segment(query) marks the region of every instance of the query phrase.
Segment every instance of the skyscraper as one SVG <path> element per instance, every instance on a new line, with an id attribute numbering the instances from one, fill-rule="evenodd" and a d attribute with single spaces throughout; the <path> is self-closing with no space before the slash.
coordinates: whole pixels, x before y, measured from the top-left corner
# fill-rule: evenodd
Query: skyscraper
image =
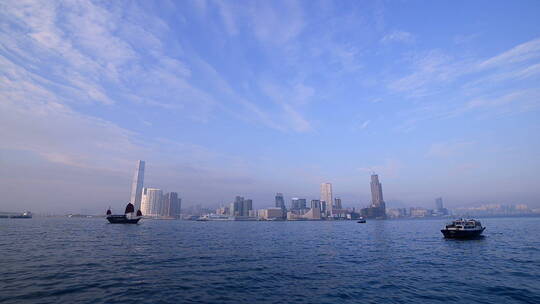
<path id="1" fill-rule="evenodd" d="M 244 198 L 240 196 L 236 196 L 234 202 L 230 204 L 230 209 L 229 211 L 231 216 L 243 216 L 244 212 L 243 210 L 244 208 Z"/>
<path id="2" fill-rule="evenodd" d="M 319 200 L 311 200 L 311 209 L 321 209 L 321 205 Z"/>
<path id="3" fill-rule="evenodd" d="M 440 197 L 435 199 L 436 209 L 436 214 L 441 216 L 448 215 L 448 209 L 444 208 L 443 204 L 443 200 L 442 197 Z"/>
<path id="4" fill-rule="evenodd" d="M 372 173 L 371 178 L 371 185 L 372 203 L 370 208 L 362 209 L 367 213 L 367 217 L 372 218 L 382 218 L 386 217 L 386 212 L 385 203 L 383 199 L 382 184 L 379 182 L 378 175 Z"/>
<path id="5" fill-rule="evenodd" d="M 342 203 L 340 198 L 336 198 L 334 199 L 335 203 L 334 205 L 335 209 L 342 209 Z"/>
<path id="6" fill-rule="evenodd" d="M 280 208 L 282 211 L 282 217 L 285 217 L 286 215 L 286 208 L 283 194 L 281 193 L 276 193 L 275 200 L 275 206 L 276 208 Z"/>
<path id="7" fill-rule="evenodd" d="M 248 213 L 252 210 L 253 210 L 252 204 L 252 200 L 250 199 L 246 199 L 244 200 L 243 201 L 242 216 L 247 216 L 251 215 Z"/>
<path id="8" fill-rule="evenodd" d="M 442 210 L 443 208 L 443 201 L 441 197 L 437 198 L 435 200 L 436 207 L 436 210 Z"/>
<path id="9" fill-rule="evenodd" d="M 178 194 L 175 192 L 171 192 L 164 195 L 161 214 L 162 216 L 173 217 L 179 217 L 180 215 L 181 200 L 178 198 Z"/>
<path id="10" fill-rule="evenodd" d="M 377 174 L 372 174 L 371 177 L 371 187 L 372 203 L 372 207 L 376 207 L 383 208 L 384 210 L 385 206 L 384 200 L 383 198 L 382 185 L 379 181 L 378 176 Z"/>
<path id="11" fill-rule="evenodd" d="M 282 193 L 276 193 L 275 200 L 275 207 L 278 208 L 285 209 L 285 206 L 284 197 Z"/>
<path id="12" fill-rule="evenodd" d="M 307 203 L 306 199 L 296 198 L 292 198 L 291 201 L 291 210 L 300 210 L 307 209 Z"/>
<path id="13" fill-rule="evenodd" d="M 332 185 L 331 183 L 330 183 L 322 183 L 321 186 L 321 196 L 320 200 L 326 202 L 326 211 L 328 215 L 332 215 L 333 209 Z"/>
<path id="14" fill-rule="evenodd" d="M 291 201 L 291 208 L 289 209 L 294 210 L 298 210 L 300 209 L 299 198 L 292 198 Z"/>
<path id="15" fill-rule="evenodd" d="M 144 188 L 142 192 L 141 206 L 141 210 L 144 216 L 162 216 L 163 202 L 163 195 L 162 190 L 154 188 Z"/>
<path id="16" fill-rule="evenodd" d="M 131 190 L 131 194 L 130 203 L 134 204 L 134 209 L 142 211 L 141 206 L 142 191 L 143 189 L 144 178 L 145 162 L 141 160 L 138 160 L 136 170 L 133 178 Z"/>

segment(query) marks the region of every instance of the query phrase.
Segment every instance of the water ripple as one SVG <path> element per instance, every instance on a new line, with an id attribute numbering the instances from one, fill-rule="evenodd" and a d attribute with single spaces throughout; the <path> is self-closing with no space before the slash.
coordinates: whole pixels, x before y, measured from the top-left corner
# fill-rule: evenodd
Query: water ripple
<path id="1" fill-rule="evenodd" d="M 0 220 L 0 303 L 46 303 L 57 302 L 98 303 L 255 303 L 359 303 L 446 303 L 450 302 L 481 303 L 540 303 L 540 240 L 536 237 L 540 229 L 540 219 L 521 219 L 516 227 L 514 219 L 488 219 L 483 221 L 488 227 L 485 238 L 471 241 L 444 240 L 438 231 L 444 222 L 434 220 L 416 221 L 372 221 L 362 225 L 351 222 L 218 222 L 146 221 L 139 225 L 108 225 L 101 219 L 36 219 L 29 220 Z"/>

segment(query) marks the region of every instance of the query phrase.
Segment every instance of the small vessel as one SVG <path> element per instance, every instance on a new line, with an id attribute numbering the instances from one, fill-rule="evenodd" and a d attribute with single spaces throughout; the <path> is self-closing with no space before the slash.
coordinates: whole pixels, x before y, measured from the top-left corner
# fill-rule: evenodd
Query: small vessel
<path id="1" fill-rule="evenodd" d="M 357 222 L 358 223 L 366 223 L 366 219 L 362 217 L 360 217 Z"/>
<path id="2" fill-rule="evenodd" d="M 21 219 L 31 219 L 32 217 L 32 213 L 30 211 L 26 211 L 21 214 L 15 215 L 11 215 L 10 218 Z"/>
<path id="3" fill-rule="evenodd" d="M 125 212 L 123 215 L 113 215 L 110 209 L 110 207 L 107 211 L 107 216 L 106 217 L 110 224 L 137 224 L 142 217 L 142 213 L 139 209 L 134 216 L 134 208 L 133 204 L 129 203 L 128 203 L 126 207 Z"/>
<path id="4" fill-rule="evenodd" d="M 485 229 L 485 227 L 482 227 L 481 222 L 477 220 L 471 219 L 459 219 L 453 221 L 449 224 L 445 226 L 445 228 L 441 230 L 445 238 L 472 238 L 479 237 Z"/>

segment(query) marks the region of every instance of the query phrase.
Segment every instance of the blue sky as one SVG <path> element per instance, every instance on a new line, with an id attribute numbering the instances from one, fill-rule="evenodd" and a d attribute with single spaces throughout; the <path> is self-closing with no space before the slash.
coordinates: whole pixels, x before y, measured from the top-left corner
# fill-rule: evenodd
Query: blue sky
<path id="1" fill-rule="evenodd" d="M 112 203 L 120 205 L 129 198 L 129 186 L 136 159 L 147 160 L 146 185 L 179 192 L 185 203 L 212 206 L 230 201 L 237 194 L 253 198 L 256 207 L 271 206 L 274 193 L 317 199 L 320 182 L 331 182 L 346 206 L 361 206 L 369 204 L 369 172 L 379 172 L 388 206 L 432 206 L 435 197 L 443 196 L 448 206 L 464 206 L 481 203 L 524 203 L 540 207 L 540 139 L 540 3 L 536 1 L 128 1 L 7 1 L 0 5 L 0 175 L 1 209 L 58 212 L 99 211 Z"/>

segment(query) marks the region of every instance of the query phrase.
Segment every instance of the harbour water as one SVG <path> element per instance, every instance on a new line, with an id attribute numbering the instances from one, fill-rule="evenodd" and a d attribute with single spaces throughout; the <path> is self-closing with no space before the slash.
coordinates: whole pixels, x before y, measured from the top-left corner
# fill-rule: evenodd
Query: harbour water
<path id="1" fill-rule="evenodd" d="M 540 218 L 511 218 L 481 219 L 486 228 L 484 238 L 476 240 L 445 240 L 440 232 L 445 220 L 369 221 L 364 225 L 353 221 L 319 222 L 232 222 L 144 221 L 138 225 L 110 225 L 103 219 L 34 218 L 26 220 L 0 219 L 0 303 L 294 303 L 540 303 Z"/>

